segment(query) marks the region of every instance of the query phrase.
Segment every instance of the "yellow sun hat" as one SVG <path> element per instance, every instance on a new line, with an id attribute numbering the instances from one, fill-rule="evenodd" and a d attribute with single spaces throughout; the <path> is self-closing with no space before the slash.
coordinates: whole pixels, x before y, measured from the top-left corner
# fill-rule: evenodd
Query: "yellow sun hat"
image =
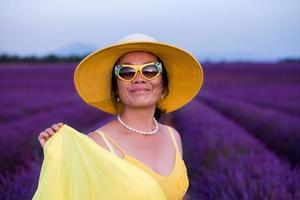
<path id="1" fill-rule="evenodd" d="M 111 84 L 112 70 L 116 61 L 123 55 L 126 53 L 134 51 L 144 51 L 152 53 L 160 58 L 167 72 L 169 83 L 169 93 L 159 103 L 159 107 L 167 113 L 174 111 L 185 105 L 197 95 L 203 83 L 204 77 L 201 65 L 193 55 L 185 50 L 172 45 L 160 42 L 147 35 L 138 33 L 134 33 L 124 37 L 115 44 L 95 51 L 84 58 L 78 65 L 74 74 L 74 79 L 75 87 L 80 97 L 88 104 L 110 114 L 117 115 L 123 109 L 123 105 L 111 96 Z"/>

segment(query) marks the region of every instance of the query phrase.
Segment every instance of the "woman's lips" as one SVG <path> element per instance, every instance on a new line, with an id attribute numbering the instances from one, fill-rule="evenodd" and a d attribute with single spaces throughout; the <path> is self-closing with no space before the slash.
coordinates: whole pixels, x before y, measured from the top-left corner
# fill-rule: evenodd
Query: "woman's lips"
<path id="1" fill-rule="evenodd" d="M 137 89 L 133 89 L 129 92 L 134 93 L 143 93 L 141 94 L 146 93 L 147 93 L 151 91 L 150 89 L 144 88 L 135 88 Z"/>

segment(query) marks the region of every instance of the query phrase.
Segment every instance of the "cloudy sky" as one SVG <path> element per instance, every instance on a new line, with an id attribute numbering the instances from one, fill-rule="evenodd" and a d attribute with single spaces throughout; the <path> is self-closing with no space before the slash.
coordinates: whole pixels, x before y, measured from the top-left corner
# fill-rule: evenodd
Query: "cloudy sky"
<path id="1" fill-rule="evenodd" d="M 274 60 L 289 57 L 300 57 L 300 0 L 294 0 L 170 0 L 45 0 L 0 0 L 0 53 L 4 52 L 25 55 L 42 55 L 62 49 L 75 43 L 80 43 L 100 48 L 115 42 L 125 35 L 138 32 L 150 35 L 160 41 L 170 43 L 186 49 L 201 59 L 208 59 L 213 60 L 222 59 L 235 60 L 239 59 L 254 60 Z"/>

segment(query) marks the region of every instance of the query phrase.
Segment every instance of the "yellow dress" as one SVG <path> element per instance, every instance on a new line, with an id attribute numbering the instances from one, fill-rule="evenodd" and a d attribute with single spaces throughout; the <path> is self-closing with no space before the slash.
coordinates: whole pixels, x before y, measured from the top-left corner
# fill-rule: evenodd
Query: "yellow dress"
<path id="1" fill-rule="evenodd" d="M 187 173 L 187 171 L 184 160 L 181 158 L 179 150 L 177 144 L 176 140 L 170 127 L 168 127 L 168 130 L 175 148 L 175 159 L 172 170 L 166 177 L 154 171 L 149 167 L 142 162 L 133 157 L 128 154 L 103 131 L 96 132 L 100 134 L 106 144 L 111 152 L 118 156 L 112 147 L 111 143 L 113 144 L 123 153 L 124 157 L 123 159 L 127 161 L 140 168 L 153 177 L 159 184 L 164 192 L 167 199 L 170 200 L 181 200 L 184 196 L 188 188 L 189 184 Z"/>
<path id="2" fill-rule="evenodd" d="M 80 200 L 84 199 L 93 200 L 112 200 L 116 199 L 133 200 L 164 200 L 168 199 L 157 180 L 140 168 L 125 160 L 119 158 L 103 148 L 92 139 L 69 126 L 65 124 L 57 133 L 48 140 L 44 147 L 44 157 L 37 189 L 32 200 Z"/>

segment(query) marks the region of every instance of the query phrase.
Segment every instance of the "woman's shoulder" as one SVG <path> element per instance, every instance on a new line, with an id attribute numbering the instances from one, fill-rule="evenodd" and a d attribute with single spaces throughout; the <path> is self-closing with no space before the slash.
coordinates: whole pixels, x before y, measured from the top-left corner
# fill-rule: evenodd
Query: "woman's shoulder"
<path id="1" fill-rule="evenodd" d="M 107 130 L 111 129 L 111 128 L 115 122 L 112 120 L 98 128 L 93 131 L 90 132 L 86 134 L 89 137 L 95 141 L 100 145 L 105 148 L 108 149 L 107 146 L 102 138 L 99 133 L 100 132 L 106 132 L 104 133 L 110 132 Z"/>
<path id="2" fill-rule="evenodd" d="M 94 137 L 96 135 L 100 135 L 96 132 L 102 132 L 100 131 L 107 133 L 105 132 L 109 132 L 107 131 L 111 129 L 115 126 L 116 123 L 115 120 L 112 120 L 108 122 L 101 126 L 102 127 L 97 128 L 86 135 L 88 135 L 90 137 Z"/>
<path id="3" fill-rule="evenodd" d="M 163 124 L 160 123 L 161 126 L 166 129 L 171 129 L 172 132 L 175 137 L 176 141 L 178 145 L 179 150 L 182 156 L 182 146 L 181 137 L 179 133 L 176 129 L 176 128 L 173 127 L 169 125 Z"/>
<path id="4" fill-rule="evenodd" d="M 178 131 L 176 130 L 177 129 L 172 126 L 166 124 L 158 123 L 165 129 L 171 129 L 171 130 L 175 137 L 179 137 L 180 140 L 180 135 Z"/>

